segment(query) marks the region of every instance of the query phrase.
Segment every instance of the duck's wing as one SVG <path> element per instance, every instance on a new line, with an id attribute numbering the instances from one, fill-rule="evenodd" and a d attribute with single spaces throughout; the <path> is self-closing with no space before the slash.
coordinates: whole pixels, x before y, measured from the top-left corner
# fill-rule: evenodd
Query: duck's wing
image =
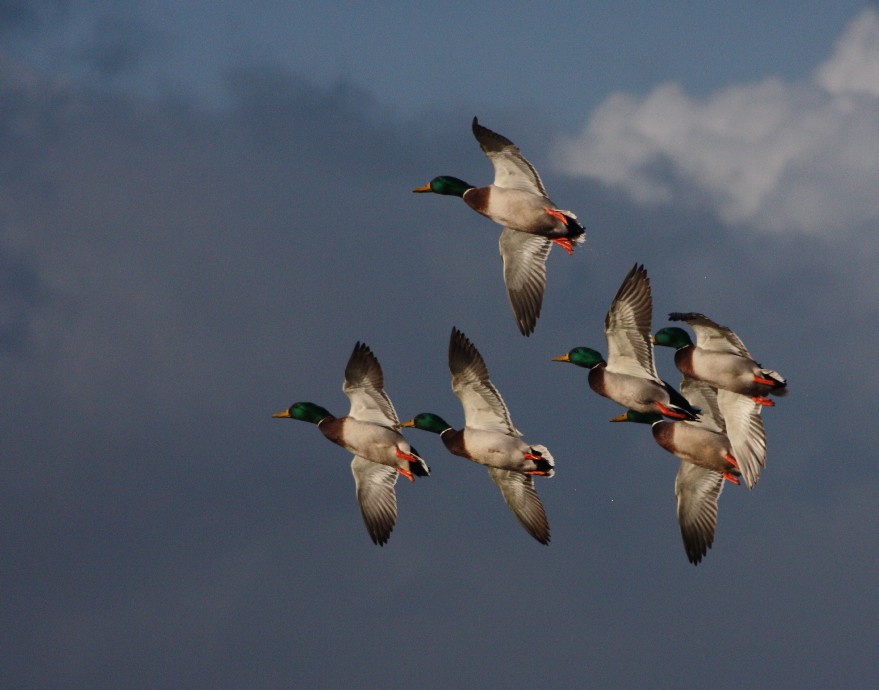
<path id="1" fill-rule="evenodd" d="M 535 489 L 532 476 L 519 472 L 488 467 L 488 473 L 500 489 L 506 503 L 526 531 L 539 542 L 546 545 L 550 540 L 550 529 L 545 510 Z"/>
<path id="2" fill-rule="evenodd" d="M 354 477 L 357 497 L 364 523 L 373 542 L 380 546 L 386 543 L 395 525 L 397 514 L 397 505 L 395 489 L 398 474 L 395 468 L 370 461 L 360 456 L 355 455 L 351 465 L 352 473 Z"/>
<path id="3" fill-rule="evenodd" d="M 635 264 L 622 283 L 605 318 L 605 332 L 608 345 L 607 370 L 616 373 L 620 373 L 651 379 L 658 383 L 662 384 L 657 374 L 654 360 L 651 331 L 652 321 L 652 296 L 649 278 L 643 265 Z"/>
<path id="4" fill-rule="evenodd" d="M 479 124 L 475 116 L 472 125 L 473 133 L 483 151 L 493 165 L 495 172 L 494 186 L 517 189 L 547 196 L 544 186 L 536 170 L 522 155 L 518 147 L 505 137 Z"/>
<path id="5" fill-rule="evenodd" d="M 751 355 L 741 340 L 731 329 L 719 325 L 705 315 L 698 313 L 682 313 L 674 312 L 669 314 L 669 321 L 684 321 L 693 329 L 697 340 L 696 345 L 702 349 L 736 354 L 751 359 Z"/>
<path id="6" fill-rule="evenodd" d="M 346 367 L 343 388 L 351 403 L 349 416 L 358 420 L 399 429 L 399 420 L 396 412 L 384 389 L 382 370 L 377 359 L 366 344 L 357 342 Z"/>
<path id="7" fill-rule="evenodd" d="M 690 404 L 702 409 L 701 415 L 698 421 L 686 423 L 700 426 L 708 430 L 724 434 L 725 429 L 723 416 L 718 406 L 717 396 L 718 390 L 709 384 L 684 376 L 680 386 L 680 393 Z"/>
<path id="8" fill-rule="evenodd" d="M 717 522 L 718 499 L 723 487 L 724 480 L 722 474 L 682 460 L 675 481 L 675 494 L 677 498 L 677 514 L 682 538 L 689 561 L 694 564 L 698 564 L 712 546 Z"/>
<path id="9" fill-rule="evenodd" d="M 533 331 L 540 313 L 546 284 L 546 260 L 553 242 L 543 237 L 505 228 L 499 238 L 499 248 L 503 263 L 504 280 L 509 299 L 519 328 L 523 335 L 529 336 Z"/>
<path id="10" fill-rule="evenodd" d="M 754 402 L 751 397 L 724 390 L 717 390 L 717 404 L 725 422 L 726 434 L 732 447 L 733 454 L 738 463 L 740 472 L 749 488 L 753 488 L 759 479 L 761 470 L 765 466 L 766 456 L 766 442 L 764 426 L 761 414 L 762 406 Z"/>
<path id="11" fill-rule="evenodd" d="M 509 435 L 518 437 L 522 434 L 515 428 L 508 409 L 499 393 L 490 380 L 488 370 L 480 353 L 464 334 L 456 328 L 452 328 L 449 346 L 449 367 L 452 375 L 451 380 L 452 390 L 461 402 L 465 417 L 465 426 L 469 428 L 500 432 Z"/>

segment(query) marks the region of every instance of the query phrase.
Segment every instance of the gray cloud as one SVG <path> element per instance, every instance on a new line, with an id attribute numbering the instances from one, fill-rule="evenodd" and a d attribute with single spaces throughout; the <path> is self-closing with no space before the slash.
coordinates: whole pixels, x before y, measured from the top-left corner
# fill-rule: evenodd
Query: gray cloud
<path id="1" fill-rule="evenodd" d="M 69 3 L 64 0 L 0 0 L 0 35 L 14 33 L 32 33 L 66 16 L 67 8 Z"/>
<path id="2" fill-rule="evenodd" d="M 0 350 L 10 353 L 22 354 L 26 347 L 33 345 L 33 336 L 32 313 L 40 308 L 41 302 L 45 299 L 44 288 L 38 279 L 33 267 L 26 262 L 9 254 L 0 247 Z"/>
<path id="3" fill-rule="evenodd" d="M 644 97 L 619 93 L 611 95 L 591 116 L 580 137 L 565 140 L 557 150 L 570 173 L 590 176 L 623 189 L 639 202 L 687 203 L 666 174 L 655 175 L 655 161 L 676 169 L 676 178 L 685 180 L 687 189 L 709 197 L 725 223 L 749 226 L 759 232 L 788 232 L 811 235 L 843 232 L 863 224 L 875 225 L 879 212 L 875 190 L 878 182 L 873 162 L 879 152 L 873 134 L 879 124 L 876 105 L 879 70 L 879 14 L 867 8 L 850 25 L 834 51 L 806 83 L 786 83 L 776 78 L 723 88 L 705 98 L 692 98 L 676 83 L 663 84 Z"/>
<path id="4" fill-rule="evenodd" d="M 681 207 L 637 205 L 615 190 L 553 174 L 548 149 L 517 135 L 523 120 L 484 120 L 522 145 L 557 201 L 585 219 L 589 243 L 573 257 L 552 253 L 546 308 L 533 338 L 519 337 L 503 293 L 496 228 L 453 199 L 410 194 L 436 173 L 488 182 L 491 169 L 468 132 L 470 113 L 401 122 L 351 85 L 320 88 L 284 71 L 253 67 L 229 74 L 230 110 L 212 113 L 182 102 L 152 102 L 0 74 L 5 112 L 0 295 L 21 314 L 2 322 L 10 346 L 0 351 L 8 413 L 0 417 L 4 446 L 0 546 L 5 556 L 2 673 L 12 687 L 530 686 L 580 683 L 686 685 L 710 678 L 720 685 L 834 682 L 842 663 L 852 685 L 872 685 L 876 671 L 862 661 L 875 647 L 873 493 L 864 484 L 862 463 L 876 446 L 867 416 L 874 382 L 859 362 L 870 362 L 876 318 L 874 243 L 751 236 L 723 220 L 709 197 Z M 757 490 L 723 492 L 717 543 L 698 570 L 686 563 L 674 515 L 674 461 L 641 429 L 606 423 L 618 410 L 586 389 L 585 374 L 548 361 L 576 344 L 603 345 L 602 319 L 621 278 L 635 261 L 645 261 L 653 281 L 657 325 L 669 310 L 698 310 L 734 327 L 758 357 L 790 378 L 792 394 L 766 414 L 770 462 Z M 295 400 L 312 399 L 343 415 L 342 369 L 356 339 L 367 341 L 383 363 L 388 391 L 402 416 L 431 408 L 458 424 L 463 416 L 450 388 L 444 353 L 453 323 L 478 345 L 520 428 L 554 452 L 559 476 L 540 485 L 554 533 L 550 548 L 537 546 L 516 525 L 483 471 L 447 454 L 434 436 L 408 435 L 434 468 L 432 478 L 399 486 L 400 520 L 387 548 L 374 548 L 360 523 L 346 453 L 327 443 L 313 427 L 269 417 Z M 669 353 L 659 352 L 660 371 L 675 381 Z M 717 653 L 715 640 L 734 641 L 734 653 Z"/>
<path id="5" fill-rule="evenodd" d="M 170 47 L 170 41 L 148 25 L 131 17 L 110 14 L 99 16 L 90 30 L 90 36 L 78 50 L 77 57 L 83 62 L 101 79 L 115 79 L 135 71 L 145 59 L 153 55 L 163 47 Z"/>

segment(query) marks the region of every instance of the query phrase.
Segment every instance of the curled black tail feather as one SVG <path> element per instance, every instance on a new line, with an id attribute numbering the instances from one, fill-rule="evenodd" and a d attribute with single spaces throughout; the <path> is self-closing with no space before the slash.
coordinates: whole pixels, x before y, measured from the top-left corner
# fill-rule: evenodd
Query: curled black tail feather
<path id="1" fill-rule="evenodd" d="M 554 472 L 554 465 L 545 459 L 541 458 L 533 461 L 536 467 L 536 471 L 541 472 L 546 475 L 551 476 Z"/>
<path id="2" fill-rule="evenodd" d="M 671 405 L 686 415 L 690 420 L 694 421 L 698 419 L 702 412 L 702 409 L 693 405 L 680 393 L 671 385 L 663 381 L 666 389 L 669 395 Z"/>
<path id="3" fill-rule="evenodd" d="M 410 446 L 410 452 L 418 459 L 414 462 L 410 462 L 410 469 L 415 476 L 423 477 L 430 476 L 430 468 L 420 456 L 416 449 Z"/>

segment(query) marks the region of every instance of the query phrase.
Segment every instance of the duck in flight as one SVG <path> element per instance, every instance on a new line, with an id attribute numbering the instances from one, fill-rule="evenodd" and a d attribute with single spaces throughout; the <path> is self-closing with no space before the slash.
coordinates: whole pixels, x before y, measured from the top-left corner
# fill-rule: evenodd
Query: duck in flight
<path id="1" fill-rule="evenodd" d="M 483 151 L 494 167 L 495 177 L 491 186 L 476 187 L 456 177 L 440 176 L 413 190 L 460 197 L 474 210 L 503 226 L 499 242 L 505 286 L 521 334 L 528 336 L 533 332 L 540 314 L 546 282 L 546 259 L 554 242 L 571 254 L 575 246 L 584 243 L 586 231 L 571 211 L 559 209 L 549 198 L 537 171 L 510 140 L 481 125 L 474 116 L 472 130 Z"/>

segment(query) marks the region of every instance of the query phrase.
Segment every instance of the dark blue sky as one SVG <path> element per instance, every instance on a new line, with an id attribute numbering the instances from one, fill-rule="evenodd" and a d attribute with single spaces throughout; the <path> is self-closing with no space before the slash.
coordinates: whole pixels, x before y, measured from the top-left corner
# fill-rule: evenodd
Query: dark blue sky
<path id="1" fill-rule="evenodd" d="M 7 687 L 474 687 L 669 686 L 693 687 L 876 686 L 877 556 L 874 407 L 879 199 L 879 14 L 861 3 L 776 3 L 715 13 L 696 3 L 664 16 L 644 2 L 611 11 L 590 3 L 538 11 L 536 6 L 426 4 L 369 11 L 354 3 L 320 11 L 191 2 L 151 4 L 0 3 L 0 373 L 6 394 L 2 426 L 2 676 Z M 769 462 L 756 489 L 724 488 L 715 545 L 698 568 L 688 563 L 679 537 L 673 489 L 677 460 L 655 445 L 646 426 L 608 424 L 621 410 L 587 390 L 585 371 L 549 361 L 577 344 L 604 348 L 603 317 L 623 276 L 640 261 L 652 277 L 656 329 L 670 311 L 700 311 L 735 330 L 758 359 L 788 377 L 791 393 L 765 414 Z M 557 476 L 538 485 L 552 528 L 552 545 L 539 546 L 516 524 L 484 470 L 446 452 L 437 436 L 407 433 L 434 471 L 428 479 L 398 483 L 399 520 L 387 547 L 374 547 L 359 518 L 347 454 L 308 425 L 270 417 L 296 400 L 312 400 L 341 416 L 349 406 L 340 384 L 354 341 L 367 342 L 383 365 L 387 390 L 402 418 L 430 409 L 457 425 L 464 418 L 449 385 L 445 351 L 453 324 L 475 342 L 525 438 L 550 448 Z M 492 169 L 468 129 L 472 116 L 521 145 L 559 206 L 574 210 L 587 228 L 587 243 L 571 257 L 553 250 L 543 314 L 531 339 L 519 336 L 504 293 L 495 226 L 455 199 L 410 193 L 438 173 L 488 183 Z M 669 350 L 656 358 L 662 376 L 677 381 Z"/>

